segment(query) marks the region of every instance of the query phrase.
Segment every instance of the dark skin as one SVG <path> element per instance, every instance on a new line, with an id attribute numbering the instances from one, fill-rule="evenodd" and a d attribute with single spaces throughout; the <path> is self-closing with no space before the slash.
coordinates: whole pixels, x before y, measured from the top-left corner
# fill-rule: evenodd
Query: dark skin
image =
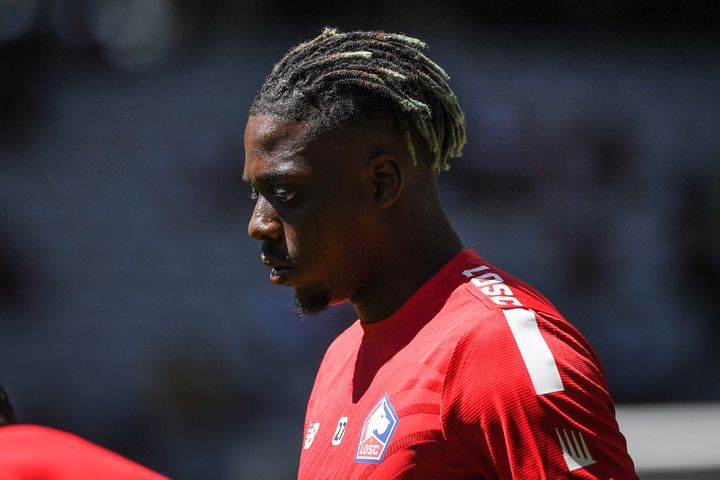
<path id="1" fill-rule="evenodd" d="M 274 116 L 257 115 L 249 118 L 245 132 L 245 158 L 244 179 L 252 186 L 255 205 L 248 227 L 249 236 L 261 242 L 262 261 L 271 268 L 270 281 L 294 288 L 299 305 L 306 311 L 313 312 L 349 300 L 354 306 L 362 322 L 371 323 L 386 319 L 401 306 L 444 264 L 462 250 L 462 245 L 443 212 L 437 193 L 436 176 L 427 165 L 412 165 L 407 149 L 397 128 L 388 122 L 369 122 L 325 136 L 312 135 L 303 123 Z"/>

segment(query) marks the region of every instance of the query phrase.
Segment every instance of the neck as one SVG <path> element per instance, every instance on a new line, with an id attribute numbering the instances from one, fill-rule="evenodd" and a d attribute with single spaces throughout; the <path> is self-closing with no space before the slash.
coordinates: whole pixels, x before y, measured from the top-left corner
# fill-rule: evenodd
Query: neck
<path id="1" fill-rule="evenodd" d="M 394 233 L 386 254 L 382 256 L 377 274 L 351 300 L 361 321 L 365 323 L 374 323 L 386 319 L 396 311 L 426 282 L 443 266 L 463 249 L 463 245 L 444 214 L 438 205 L 434 215 L 428 215 L 426 211 L 419 215 L 410 218 L 393 229 Z"/>

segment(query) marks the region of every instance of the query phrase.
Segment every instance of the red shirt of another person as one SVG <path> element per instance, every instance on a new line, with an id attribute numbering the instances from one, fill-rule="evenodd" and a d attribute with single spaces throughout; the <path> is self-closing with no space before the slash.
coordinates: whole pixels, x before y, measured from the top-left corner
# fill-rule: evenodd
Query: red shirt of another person
<path id="1" fill-rule="evenodd" d="M 70 433 L 42 426 L 18 424 L 0 427 L 0 480 L 167 480 L 167 478 L 115 453 Z"/>

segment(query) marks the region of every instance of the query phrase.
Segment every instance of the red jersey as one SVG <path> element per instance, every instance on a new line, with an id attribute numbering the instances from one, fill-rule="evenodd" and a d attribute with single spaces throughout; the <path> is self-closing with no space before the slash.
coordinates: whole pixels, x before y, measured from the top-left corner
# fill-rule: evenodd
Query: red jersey
<path id="1" fill-rule="evenodd" d="M 616 420 L 614 406 L 598 361 L 586 339 L 560 315 L 550 302 L 529 286 L 483 261 L 473 250 L 458 254 L 426 283 L 392 316 L 374 325 L 356 322 L 331 344 L 321 364 L 308 405 L 299 471 L 299 480 L 462 479 L 637 479 Z"/>
<path id="2" fill-rule="evenodd" d="M 125 458 L 79 437 L 66 432 L 45 427 L 33 425 L 18 424 L 0 427 L 0 480 L 167 480 L 167 478 Z"/>

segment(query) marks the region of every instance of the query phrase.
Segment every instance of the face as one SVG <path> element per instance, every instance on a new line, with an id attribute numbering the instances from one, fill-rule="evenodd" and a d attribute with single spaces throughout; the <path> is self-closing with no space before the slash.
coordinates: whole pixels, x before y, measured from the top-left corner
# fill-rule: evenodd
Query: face
<path id="1" fill-rule="evenodd" d="M 248 234 L 260 243 L 261 261 L 270 268 L 270 279 L 274 284 L 294 287 L 299 305 L 303 311 L 311 313 L 351 298 L 370 280 L 373 269 L 374 217 L 377 213 L 367 163 L 372 154 L 361 137 L 346 134 L 328 139 L 308 140 L 305 124 L 277 117 L 257 115 L 249 118 L 245 133 L 245 155 L 244 178 L 251 187 L 255 205 L 248 226 Z"/>

